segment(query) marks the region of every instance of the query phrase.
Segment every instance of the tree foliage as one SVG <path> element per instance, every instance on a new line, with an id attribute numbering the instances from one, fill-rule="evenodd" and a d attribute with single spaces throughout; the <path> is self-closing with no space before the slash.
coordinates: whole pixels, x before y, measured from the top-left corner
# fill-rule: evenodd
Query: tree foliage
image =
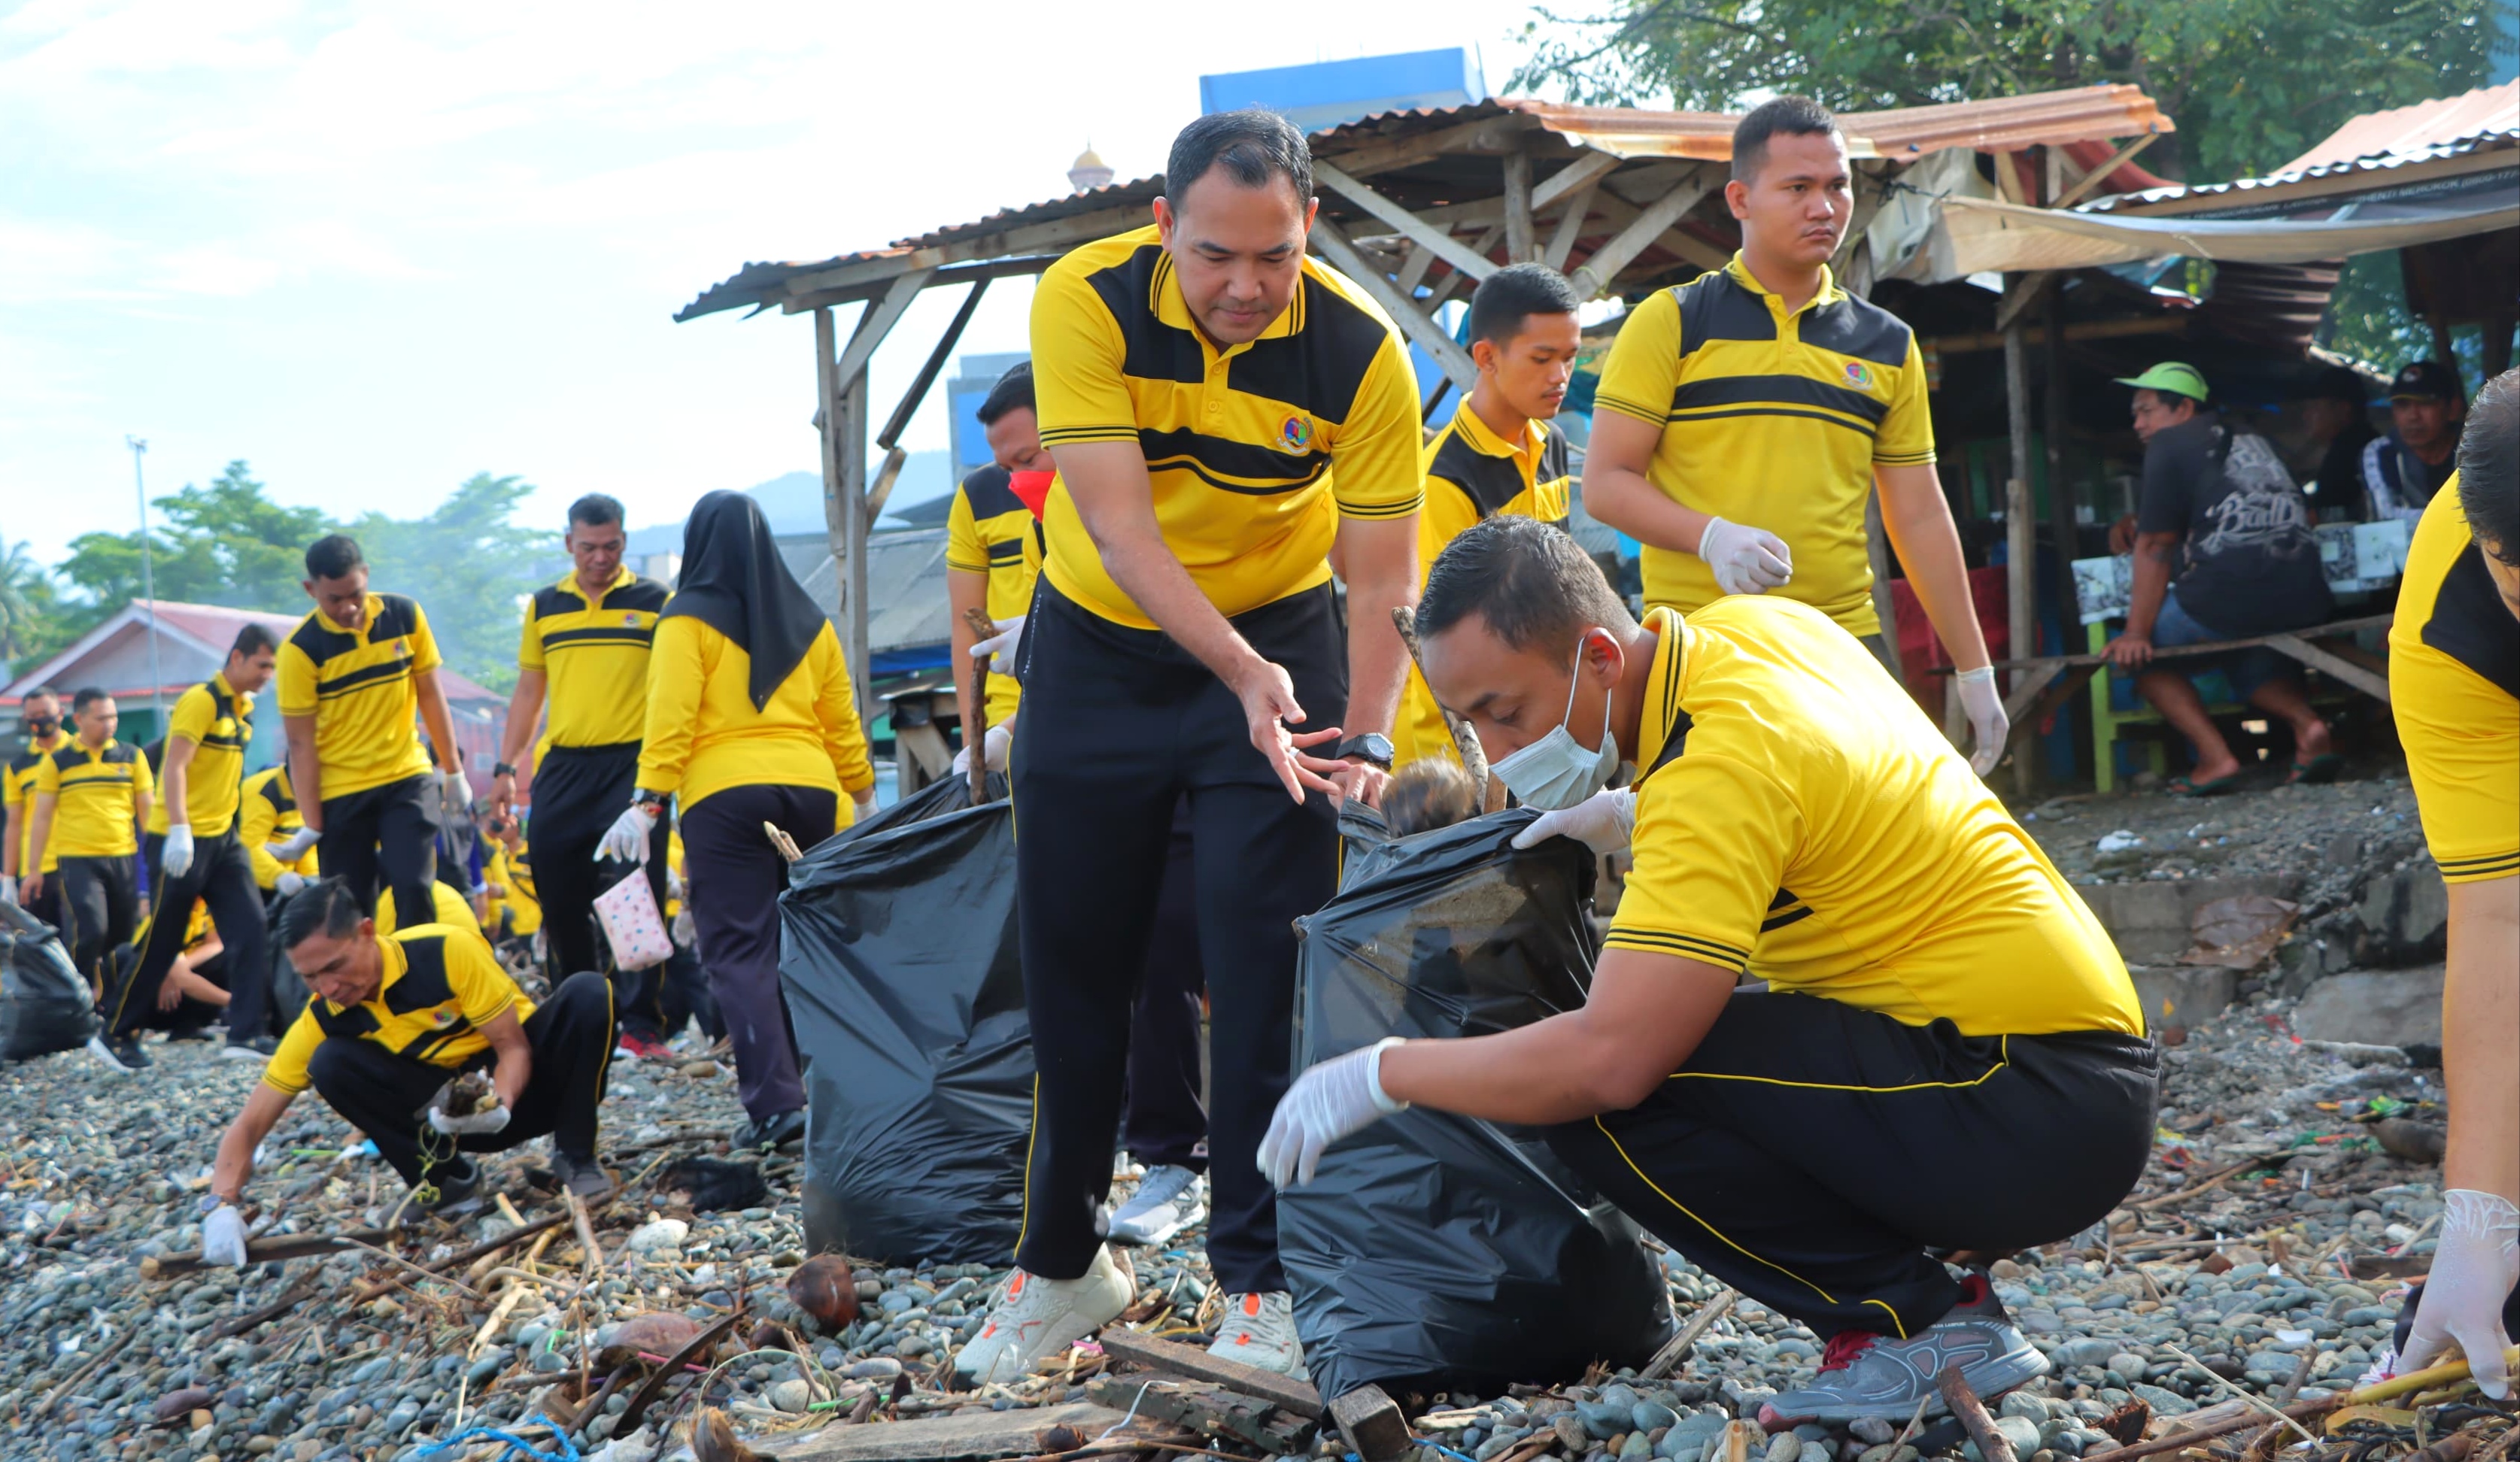
<path id="1" fill-rule="evenodd" d="M 2055 0 L 2035 9 L 1998 0 L 1614 0 L 1607 13 L 1571 19 L 1542 9 L 1526 32 L 1535 49 L 1511 84 L 1518 89 L 1560 87 L 1574 101 L 1604 105 L 1670 105 L 1685 110 L 1732 110 L 1768 92 L 1803 93 L 1844 111 L 1985 99 L 2106 82 L 2139 84 L 2179 126 L 2144 153 L 2142 164 L 2168 177 L 2204 180 L 2250 176 L 2278 167 L 2355 114 L 2462 91 L 2483 82 L 2491 30 L 2488 0 L 2196 0 L 2142 4 L 2122 0 Z"/>
<path id="2" fill-rule="evenodd" d="M 538 561 L 553 552 L 549 534 L 514 524 L 515 509 L 534 489 L 520 478 L 477 472 L 434 510 L 417 519 L 398 519 L 371 510 L 348 527 L 372 566 L 372 581 L 379 590 L 408 595 L 422 603 L 446 662 L 468 677 L 499 691 L 513 687 L 519 601 L 529 589 Z"/>
<path id="3" fill-rule="evenodd" d="M 233 461 L 205 487 L 189 485 L 152 505 L 163 515 L 164 526 L 150 535 L 150 574 L 158 599 L 283 612 L 302 608 L 302 550 L 328 528 L 320 509 L 286 507 L 270 500 L 244 461 Z M 141 595 L 144 579 L 139 533 L 88 533 L 74 540 L 60 575 L 98 605 L 117 605 Z"/>

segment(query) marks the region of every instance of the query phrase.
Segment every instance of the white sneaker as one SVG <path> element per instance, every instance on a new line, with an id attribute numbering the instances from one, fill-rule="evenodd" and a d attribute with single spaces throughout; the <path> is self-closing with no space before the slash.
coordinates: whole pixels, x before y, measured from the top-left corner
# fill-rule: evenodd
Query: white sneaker
<path id="1" fill-rule="evenodd" d="M 1133 1280 L 1115 1262 L 1107 1248 L 1098 1245 L 1092 1266 L 1082 1278 L 1057 1281 L 1014 1270 L 975 1337 L 956 1353 L 955 1368 L 974 1386 L 1021 1381 L 1042 1358 L 1060 1352 L 1118 1317 L 1135 1297 Z"/>
<path id="2" fill-rule="evenodd" d="M 1292 1311 L 1291 1297 L 1287 1292 L 1257 1292 L 1228 1296 L 1228 1309 L 1209 1351 L 1211 1355 L 1309 1381 Z"/>
<path id="3" fill-rule="evenodd" d="M 1204 1177 L 1185 1167 L 1166 1165 L 1149 1169 L 1133 1196 L 1109 1217 L 1108 1237 L 1122 1243 L 1158 1247 L 1183 1228 L 1206 1218 Z"/>

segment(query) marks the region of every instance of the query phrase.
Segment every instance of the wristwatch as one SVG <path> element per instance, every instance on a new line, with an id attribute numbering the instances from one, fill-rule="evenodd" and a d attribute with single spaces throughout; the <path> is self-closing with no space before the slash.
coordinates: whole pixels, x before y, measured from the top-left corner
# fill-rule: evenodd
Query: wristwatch
<path id="1" fill-rule="evenodd" d="M 205 1216 L 215 1212 L 218 1208 L 228 1204 L 232 1201 L 224 1198 L 213 1192 L 205 1192 L 199 1197 L 198 1202 L 199 1212 Z"/>
<path id="2" fill-rule="evenodd" d="M 504 762 L 499 762 L 494 766 L 493 773 L 494 776 L 514 776 L 518 774 L 515 765 Z"/>
<path id="3" fill-rule="evenodd" d="M 1394 748 L 1388 737 L 1379 733 L 1367 733 L 1362 735 L 1346 737 L 1337 743 L 1332 754 L 1332 760 L 1360 760 L 1388 772 L 1394 761 Z"/>
<path id="4" fill-rule="evenodd" d="M 668 795 L 644 789 L 634 791 L 633 806 L 643 809 L 652 818 L 661 818 Z"/>

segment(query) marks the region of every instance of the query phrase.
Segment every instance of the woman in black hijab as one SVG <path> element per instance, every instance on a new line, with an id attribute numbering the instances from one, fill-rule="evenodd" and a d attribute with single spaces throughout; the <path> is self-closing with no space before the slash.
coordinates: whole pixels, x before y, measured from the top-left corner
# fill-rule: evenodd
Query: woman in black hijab
<path id="1" fill-rule="evenodd" d="M 741 1095 L 749 1120 L 737 1135 L 737 1146 L 784 1145 L 802 1138 L 804 1094 L 779 985 L 776 899 L 786 886 L 786 864 L 763 830 L 767 821 L 809 849 L 850 821 L 842 792 L 860 808 L 872 806 L 874 775 L 842 651 L 831 623 L 788 571 L 756 503 L 742 493 L 720 491 L 703 496 L 691 513 L 677 591 L 655 626 L 636 798 L 597 855 L 645 859 L 649 832 L 669 797 L 677 804 L 699 953 L 734 1044 Z"/>

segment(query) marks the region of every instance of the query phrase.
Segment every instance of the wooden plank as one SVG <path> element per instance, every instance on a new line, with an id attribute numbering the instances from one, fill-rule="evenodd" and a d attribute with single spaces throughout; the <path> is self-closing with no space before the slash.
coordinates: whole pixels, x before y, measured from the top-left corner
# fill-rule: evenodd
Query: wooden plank
<path id="1" fill-rule="evenodd" d="M 1056 253 L 1038 253 L 982 262 L 941 266 L 929 282 L 929 288 L 1044 272 L 1062 255 Z M 784 313 L 796 314 L 818 307 L 856 302 L 880 295 L 887 284 L 883 280 L 840 289 L 814 291 L 788 297 L 782 307 Z"/>
<path id="2" fill-rule="evenodd" d="M 1996 320 L 1996 328 L 1999 332 L 2009 332 L 2033 306 L 2043 301 L 2048 287 L 2056 276 L 2051 272 L 2015 273 L 2007 278 L 2004 290 L 2000 300 Z"/>
<path id="3" fill-rule="evenodd" d="M 2387 679 L 2307 642 L 2297 634 L 2278 634 L 2265 637 L 2268 645 L 2330 676 L 2386 703 L 2392 703 Z"/>
<path id="4" fill-rule="evenodd" d="M 1395 286 L 1404 296 L 1414 298 L 1418 288 L 1437 259 L 1432 251 L 1413 244 L 1408 250 L 1401 267 L 1395 274 Z"/>
<path id="5" fill-rule="evenodd" d="M 1426 306 L 1402 295 L 1390 278 L 1379 271 L 1332 222 L 1316 217 L 1311 236 L 1313 244 L 1331 264 L 1372 295 L 1408 336 L 1434 357 L 1450 378 L 1465 392 L 1475 383 L 1477 372 L 1465 349 L 1429 318 L 1428 311 L 1443 298 L 1441 292 Z"/>
<path id="6" fill-rule="evenodd" d="M 941 334 L 894 411 L 877 435 L 877 443 L 889 451 L 894 448 L 912 417 L 942 369 L 987 290 L 990 280 L 984 276 L 974 280 L 956 315 Z"/>
<path id="7" fill-rule="evenodd" d="M 932 269 L 948 261 L 940 249 L 920 249 L 848 263 L 827 270 L 789 276 L 780 287 L 788 297 L 797 297 L 821 291 L 838 290 L 882 284 L 898 276 L 922 269 Z"/>
<path id="8" fill-rule="evenodd" d="M 1532 192 L 1531 206 L 1535 211 L 1544 210 L 1558 199 L 1572 196 L 1577 190 L 1598 186 L 1600 180 L 1626 160 L 1614 155 L 1587 149 L 1568 164 L 1539 183 Z"/>
<path id="9" fill-rule="evenodd" d="M 847 348 L 837 361 L 833 389 L 838 392 L 848 392 L 862 377 L 874 354 L 936 271 L 932 268 L 909 272 L 892 281 L 881 299 L 872 307 L 855 331 Z"/>
<path id="10" fill-rule="evenodd" d="M 1418 219 L 1409 209 L 1328 163 L 1315 162 L 1315 177 L 1414 242 L 1434 251 L 1446 262 L 1477 279 L 1483 279 L 1499 266 L 1475 253 L 1435 226 Z M 1326 220 L 1317 218 L 1315 228 L 1333 227 Z M 1353 251 L 1353 245 L 1341 235 L 1341 243 Z"/>
<path id="11" fill-rule="evenodd" d="M 882 1424 L 832 1425 L 817 1431 L 770 1438 L 748 1443 L 761 1455 L 802 1462 L 960 1462 L 970 1459 L 1037 1456 L 1054 1449 L 1047 1442 L 1052 1430 L 1062 1427 L 1088 1442 L 1116 1427 L 1127 1426 L 1112 1440 L 1168 1440 L 1178 1433 L 1170 1424 L 1129 1420 L 1124 1412 L 1089 1402 L 1074 1402 L 1047 1408 L 973 1411 Z"/>
<path id="12" fill-rule="evenodd" d="M 1538 124 L 1518 114 L 1485 118 L 1415 137 L 1374 142 L 1332 154 L 1328 159 L 1352 177 L 1361 178 L 1417 164 L 1443 155 L 1466 153 L 1497 153 L 1511 147 L 1518 136 Z M 1315 161 L 1317 172 L 1324 160 L 1317 155 Z"/>
<path id="13" fill-rule="evenodd" d="M 1729 263 L 1730 253 L 1706 244 L 1676 224 L 1653 241 L 1651 244 L 1702 269 L 1718 269 Z M 1615 228 L 1624 226 L 1635 219 L 1642 210 L 1613 192 L 1610 185 L 1619 179 L 1614 177 L 1603 182 L 1593 197 L 1592 211 L 1603 226 Z"/>
<path id="14" fill-rule="evenodd" d="M 1088 1397 L 1100 1404 L 1173 1423 L 1204 1436 L 1235 1438 L 1278 1456 L 1309 1453 L 1320 1431 L 1316 1423 L 1292 1415 L 1273 1405 L 1227 1389 L 1194 1382 L 1151 1379 L 1140 1372 L 1121 1376 L 1103 1376 L 1088 1384 Z"/>
<path id="15" fill-rule="evenodd" d="M 2048 206 L 2055 209 L 2070 208 L 2096 188 L 2112 173 L 2157 140 L 2159 133 L 2148 133 L 2128 144 L 2070 187 Z"/>
<path id="16" fill-rule="evenodd" d="M 1721 176 L 1713 164 L 1701 164 L 1693 175 L 1640 211 L 1637 217 L 1593 254 L 1573 277 L 1579 298 L 1593 298 L 1602 294 L 1618 273 L 1717 187 Z"/>
<path id="17" fill-rule="evenodd" d="M 1414 1443 L 1406 1421 L 1394 1400 L 1377 1386 L 1369 1384 L 1343 1394 L 1331 1403 L 1330 1416 L 1340 1434 L 1363 1462 L 1387 1462 L 1407 1453 Z"/>
<path id="18" fill-rule="evenodd" d="M 2048 661 L 2016 676 L 2011 693 L 2005 697 L 2004 708 L 2015 732 L 2019 731 L 2025 723 L 2021 715 L 2048 686 L 2058 679 L 2066 668 L 2061 662 Z"/>
<path id="19" fill-rule="evenodd" d="M 1870 597 L 1878 623 L 1884 665 L 1894 679 L 1904 681 L 1895 609 L 1892 596 L 1888 546 L 1880 493 L 1877 487 L 1866 494 L 1866 524 L 1867 555 L 1871 577 Z"/>
<path id="20" fill-rule="evenodd" d="M 870 524 L 878 517 L 906 462 L 908 451 L 897 445 L 886 447 L 885 458 L 867 489 L 865 515 Z"/>
<path id="21" fill-rule="evenodd" d="M 1530 262 L 1538 257 L 1537 226 L 1533 216 L 1534 211 L 1531 157 L 1527 148 L 1516 148 L 1502 158 L 1504 214 L 1507 242 L 1507 256 L 1509 263 Z"/>
<path id="22" fill-rule="evenodd" d="M 2290 632 L 2307 640 L 2319 641 L 2392 625 L 2394 614 L 2386 613 L 2333 622 Z M 2272 637 L 2262 636 L 2182 646 L 2155 648 L 2154 659 L 2220 653 L 2267 644 Z M 2068 666 L 2106 664 L 2105 654 L 2085 652 L 2068 655 L 2017 657 L 1995 662 L 1994 668 L 2006 672 L 2052 663 Z M 1950 675 L 1951 667 L 1936 667 L 1932 674 Z"/>
<path id="23" fill-rule="evenodd" d="M 1283 1375 L 1215 1356 L 1204 1350 L 1114 1327 L 1103 1330 L 1099 1339 L 1103 1351 L 1112 1356 L 1172 1374 L 1217 1385 L 1263 1398 L 1305 1419 L 1319 1418 L 1323 1412 L 1322 1396 L 1310 1385 Z"/>
<path id="24" fill-rule="evenodd" d="M 1542 262 L 1552 269 L 1562 271 L 1569 255 L 1592 212 L 1592 205 L 1598 189 L 1598 182 L 1591 182 L 1577 189 L 1568 201 L 1542 256 Z"/>

